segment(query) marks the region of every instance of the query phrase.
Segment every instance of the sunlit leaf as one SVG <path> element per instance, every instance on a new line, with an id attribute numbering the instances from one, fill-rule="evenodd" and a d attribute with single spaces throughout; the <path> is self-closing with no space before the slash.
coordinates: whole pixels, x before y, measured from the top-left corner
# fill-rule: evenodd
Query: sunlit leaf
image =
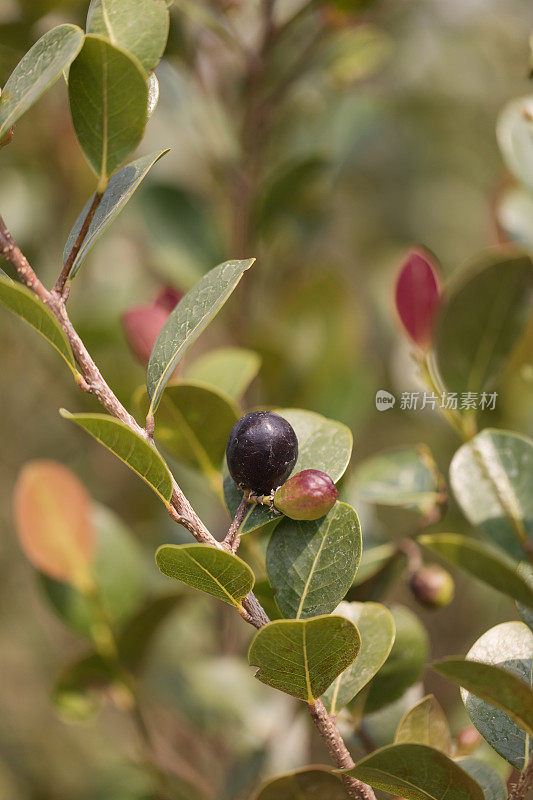
<path id="1" fill-rule="evenodd" d="M 110 416 L 103 414 L 72 414 L 64 409 L 60 409 L 61 416 L 74 422 L 82 428 L 122 460 L 148 484 L 168 507 L 172 494 L 172 479 L 167 466 L 159 454 L 147 441 L 136 434 L 122 422 Z"/>
<path id="2" fill-rule="evenodd" d="M 265 684 L 310 703 L 314 702 L 327 688 L 337 676 L 353 662 L 360 649 L 360 637 L 355 625 L 345 618 L 336 616 L 321 616 L 305 620 L 277 620 L 266 625 L 257 632 L 251 644 L 248 656 L 250 665 L 259 667 L 255 677 Z"/>
<path id="3" fill-rule="evenodd" d="M 147 373 L 147 387 L 151 402 L 150 410 L 153 415 L 157 407 L 165 387 L 179 361 L 188 348 L 198 337 L 224 304 L 237 285 L 245 271 L 251 267 L 255 260 L 250 259 L 242 261 L 228 261 L 213 269 L 206 275 L 189 291 L 172 312 L 157 339 L 150 358 Z"/>
<path id="4" fill-rule="evenodd" d="M 339 777 L 326 768 L 317 766 L 318 767 L 309 767 L 274 779 L 266 782 L 252 800 L 323 800 L 346 800 L 347 796 L 342 782 Z"/>
<path id="5" fill-rule="evenodd" d="M 240 609 L 244 597 L 252 590 L 254 582 L 254 574 L 248 565 L 239 557 L 221 549 L 201 544 L 189 544 L 187 545 L 163 545 L 157 550 L 156 557 L 157 566 L 163 574 L 213 596 Z"/>
<path id="6" fill-rule="evenodd" d="M 407 743 L 425 744 L 449 755 L 451 748 L 451 736 L 447 719 L 441 706 L 433 695 L 428 695 L 421 700 L 403 716 L 394 739 L 396 744 Z"/>
<path id="7" fill-rule="evenodd" d="M 201 356 L 188 366 L 183 376 L 188 380 L 199 382 L 215 387 L 237 402 L 242 396 L 259 371 L 261 360 L 259 354 L 243 348 L 229 347 L 215 349 Z"/>
<path id="8" fill-rule="evenodd" d="M 82 30 L 75 25 L 65 24 L 54 28 L 43 35 L 26 54 L 15 68 L 4 86 L 0 99 L 0 140 L 7 134 L 9 130 L 32 105 L 61 75 L 69 66 L 81 49 L 84 37 Z"/>

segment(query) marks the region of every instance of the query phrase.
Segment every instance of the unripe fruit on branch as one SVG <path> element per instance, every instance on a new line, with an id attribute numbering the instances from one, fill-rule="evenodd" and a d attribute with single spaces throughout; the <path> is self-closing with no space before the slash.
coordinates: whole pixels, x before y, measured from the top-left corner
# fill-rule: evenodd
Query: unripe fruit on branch
<path id="1" fill-rule="evenodd" d="M 268 494 L 286 481 L 296 462 L 298 454 L 298 443 L 296 435 L 290 423 L 275 413 L 267 411 L 250 412 L 237 421 L 229 435 L 226 453 L 228 468 L 232 478 L 240 488 L 252 490 L 255 494 Z"/>
<path id="2" fill-rule="evenodd" d="M 325 515 L 334 505 L 338 497 L 338 492 L 330 476 L 320 470 L 308 469 L 294 475 L 277 490 L 274 496 L 274 504 L 277 509 L 290 518 L 297 520 L 315 520 Z"/>
<path id="3" fill-rule="evenodd" d="M 420 567 L 411 577 L 409 584 L 412 592 L 415 597 L 421 604 L 430 609 L 436 609 L 444 607 L 448 605 L 452 602 L 454 594 L 454 582 L 452 576 L 445 570 L 436 564 Z"/>
<path id="4" fill-rule="evenodd" d="M 413 249 L 405 257 L 397 280 L 395 298 L 396 306 L 400 319 L 405 330 L 416 345 L 425 350 L 429 349 L 432 345 L 434 328 L 440 303 L 440 292 L 437 268 L 429 255 L 423 249 Z"/>

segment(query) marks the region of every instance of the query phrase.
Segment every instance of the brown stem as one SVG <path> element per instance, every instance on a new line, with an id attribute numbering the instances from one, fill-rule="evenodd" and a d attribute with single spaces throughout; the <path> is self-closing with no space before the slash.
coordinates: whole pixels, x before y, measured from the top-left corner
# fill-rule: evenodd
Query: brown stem
<path id="1" fill-rule="evenodd" d="M 240 541 L 239 529 L 244 520 L 248 507 L 250 494 L 250 490 L 246 490 L 238 507 L 233 520 L 230 526 L 227 534 L 222 544 L 232 552 L 235 553 L 238 548 Z"/>
<path id="2" fill-rule="evenodd" d="M 109 413 L 123 422 L 136 434 L 154 446 L 146 432 L 122 405 L 104 379 L 69 319 L 65 306 L 65 298 L 56 291 L 49 292 L 38 279 L 27 260 L 13 240 L 1 216 L 0 219 L 0 252 L 13 266 L 22 280 L 53 312 L 66 335 L 81 373 L 80 388 L 96 397 Z M 173 492 L 169 509 L 170 516 L 189 531 L 197 541 L 222 549 L 225 545 L 215 539 L 198 516 L 173 477 Z M 344 770 L 353 766 L 353 762 L 333 719 L 329 717 L 321 701 L 317 700 L 314 704 L 308 706 L 314 724 L 325 741 L 337 767 Z M 243 601 L 240 613 L 244 620 L 258 629 L 269 623 L 269 618 L 253 593 L 251 592 Z M 371 788 L 348 776 L 343 777 L 349 796 L 358 800 L 376 800 Z"/>
<path id="3" fill-rule="evenodd" d="M 533 785 L 533 757 L 528 763 L 517 782 L 513 787 L 508 796 L 508 800 L 524 800 L 529 790 Z"/>
<path id="4" fill-rule="evenodd" d="M 81 227 L 75 242 L 70 251 L 53 290 L 62 296 L 65 290 L 65 286 L 76 258 L 86 237 L 95 214 L 103 196 L 103 192 L 96 192 L 91 203 L 90 207 Z"/>

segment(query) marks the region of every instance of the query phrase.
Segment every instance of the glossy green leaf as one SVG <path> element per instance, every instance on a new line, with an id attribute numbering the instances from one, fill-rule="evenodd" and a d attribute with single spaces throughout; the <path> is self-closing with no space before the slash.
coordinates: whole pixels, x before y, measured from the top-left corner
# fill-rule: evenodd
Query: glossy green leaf
<path id="1" fill-rule="evenodd" d="M 533 681 L 533 634 L 526 625 L 520 622 L 509 622 L 495 626 L 480 637 L 467 654 L 468 661 L 481 662 L 498 667 L 523 682 L 518 690 L 525 698 Z M 533 750 L 532 738 L 522 730 L 509 715 L 496 706 L 462 688 L 463 701 L 473 723 L 484 738 L 500 755 L 519 770 L 523 769 Z M 495 679 L 499 686 L 501 678 L 499 674 Z M 532 711 L 529 707 L 527 714 L 531 717 Z M 504 697 L 495 698 L 498 703 Z M 526 709 L 521 709 L 519 713 L 524 714 Z"/>
<path id="2" fill-rule="evenodd" d="M 92 0 L 89 8 L 87 20 L 87 32 L 105 37 L 114 45 L 119 47 L 133 55 L 147 72 L 156 67 L 164 51 L 168 37 L 169 23 L 169 14 L 165 0 L 96 0 Z"/>
<path id="3" fill-rule="evenodd" d="M 533 545 L 533 440 L 511 432 L 492 429 L 486 429 L 456 451 L 450 466 L 450 481 L 455 497 L 467 519 L 472 525 L 480 528 L 510 555 L 517 559 L 523 559 L 525 554 L 523 543 L 529 548 Z"/>
<path id="4" fill-rule="evenodd" d="M 72 629 L 86 636 L 97 634 L 102 614 L 111 625 L 118 626 L 138 609 L 146 594 L 148 573 L 144 554 L 130 530 L 118 516 L 104 506 L 94 503 L 92 509 L 93 522 L 96 530 L 96 553 L 92 573 L 99 597 L 97 605 L 73 587 L 41 575 L 42 587 L 50 604 L 60 619 Z"/>
<path id="5" fill-rule="evenodd" d="M 117 171 L 111 178 L 95 213 L 85 238 L 72 266 L 71 277 L 75 275 L 92 248 L 122 210 L 153 166 L 170 150 L 166 150 L 141 157 Z M 82 210 L 70 233 L 64 249 L 63 261 L 66 261 L 74 245 L 94 199 L 93 195 Z"/>
<path id="6" fill-rule="evenodd" d="M 514 176 L 531 190 L 533 190 L 533 96 L 526 96 L 512 101 L 506 105 L 500 114 L 497 125 L 497 137 L 500 148 L 507 167 Z"/>
<path id="7" fill-rule="evenodd" d="M 147 441 L 136 434 L 122 422 L 110 416 L 103 414 L 72 414 L 64 409 L 60 409 L 61 416 L 74 422 L 82 428 L 117 456 L 151 487 L 168 507 L 172 494 L 172 479 L 167 466 L 157 451 Z"/>
<path id="8" fill-rule="evenodd" d="M 265 684 L 312 704 L 322 694 L 338 675 L 354 661 L 360 649 L 360 638 L 357 628 L 346 618 L 335 616 L 320 616 L 305 620 L 277 620 L 268 624 L 257 632 L 251 643 L 248 656 L 250 665 L 259 667 L 255 677 Z"/>
<path id="9" fill-rule="evenodd" d="M 337 502 L 327 515 L 315 521 L 300 521 L 284 518 L 275 529 L 269 541 L 266 559 L 267 574 L 275 593 L 277 603 L 283 615 L 288 618 L 302 619 L 332 612 L 343 598 L 351 585 L 355 576 L 361 555 L 362 546 L 360 525 L 356 512 L 347 504 Z"/>
<path id="10" fill-rule="evenodd" d="M 504 255 L 497 251 L 484 254 L 459 274 L 459 278 L 451 287 L 442 306 L 437 325 L 435 349 L 438 369 L 448 390 L 459 393 L 470 392 L 478 393 L 492 391 L 514 347 L 525 330 L 530 311 L 533 292 L 533 266 L 530 256 L 519 253 Z"/>
<path id="11" fill-rule="evenodd" d="M 533 609 L 533 589 L 518 571 L 518 564 L 500 551 L 472 538 L 450 533 L 424 534 L 418 538 L 419 543 L 433 551 L 452 564 L 458 567 L 487 584 L 529 607 Z"/>
<path id="12" fill-rule="evenodd" d="M 289 421 L 296 433 L 299 447 L 298 458 L 292 474 L 308 469 L 317 469 L 329 475 L 335 483 L 342 477 L 349 463 L 353 444 L 352 433 L 346 425 L 313 412 L 299 409 L 275 409 L 277 413 Z M 280 519 L 265 506 L 252 505 L 245 518 L 240 530 L 241 535 L 257 530 L 268 524 Z M 233 518 L 242 498 L 242 493 L 236 486 L 224 464 L 224 496 L 227 508 Z"/>
<path id="13" fill-rule="evenodd" d="M 419 744 L 396 744 L 378 750 L 356 764 L 354 768 L 344 772 L 376 788 L 400 796 L 406 800 L 485 800 L 482 789 L 472 777 L 455 762 L 434 748 Z"/>
<path id="14" fill-rule="evenodd" d="M 147 371 L 147 387 L 151 402 L 150 410 L 152 415 L 157 408 L 166 384 L 172 375 L 180 359 L 225 303 L 239 282 L 244 272 L 252 266 L 254 258 L 242 261 L 228 261 L 216 267 L 201 279 L 183 298 L 169 316 L 158 337 L 152 351 Z"/>
<path id="15" fill-rule="evenodd" d="M 317 766 L 318 767 L 309 767 L 268 781 L 254 796 L 253 800 L 346 800 L 347 796 L 342 782 L 339 777 L 326 768 Z"/>
<path id="16" fill-rule="evenodd" d="M 148 82 L 148 97 L 147 120 L 150 120 L 158 104 L 160 92 L 159 82 L 154 72 L 152 72 L 149 77 Z"/>
<path id="17" fill-rule="evenodd" d="M 395 744 L 410 743 L 427 745 L 449 755 L 451 748 L 451 736 L 447 719 L 442 708 L 434 696 L 430 694 L 422 699 L 404 715 L 397 730 L 395 740 Z"/>
<path id="18" fill-rule="evenodd" d="M 69 93 L 71 113 L 74 127 L 80 145 L 91 167 L 100 178 L 103 186 L 108 177 L 118 168 L 135 149 L 142 138 L 147 120 L 148 96 L 147 79 L 139 63 L 127 53 L 100 36 L 88 35 L 85 40 L 82 50 L 71 66 L 69 74 Z"/>
<path id="19" fill-rule="evenodd" d="M 380 669 L 386 660 L 392 648 L 395 636 L 395 626 L 393 616 L 387 608 L 379 603 L 369 602 L 362 603 L 356 602 L 348 603 L 344 602 L 339 605 L 336 612 L 350 620 L 357 626 L 361 637 L 361 648 L 355 661 L 335 680 L 322 697 L 323 702 L 329 713 L 336 714 L 362 690 Z"/>
<path id="20" fill-rule="evenodd" d="M 239 401 L 242 396 L 259 371 L 261 363 L 261 358 L 257 353 L 243 348 L 229 347 L 215 349 L 200 357 L 187 367 L 184 374 L 186 380 L 203 383 L 219 390 L 235 401 Z"/>
<path id="21" fill-rule="evenodd" d="M 242 414 L 229 398 L 212 388 L 188 382 L 180 382 L 167 385 L 159 405 L 156 432 L 157 439 L 167 451 L 180 460 L 201 471 L 211 480 L 215 488 L 220 491 L 222 487 L 220 472 L 229 434 L 233 426 Z M 150 404 L 144 387 L 139 402 L 140 409 L 146 415 Z"/>
<path id="22" fill-rule="evenodd" d="M 390 609 L 394 620 L 396 633 L 394 643 L 387 659 L 371 683 L 365 705 L 365 713 L 370 713 L 377 710 L 401 697 L 407 689 L 419 680 L 425 667 L 428 655 L 429 646 L 427 633 L 415 614 L 407 608 L 397 605 Z"/>
<path id="23" fill-rule="evenodd" d="M 51 344 L 63 358 L 76 377 L 77 373 L 75 361 L 67 338 L 57 320 L 50 310 L 29 289 L 5 276 L 0 276 L 0 303 L 15 314 L 23 319 Z"/>
<path id="24" fill-rule="evenodd" d="M 0 140 L 7 134 L 9 130 L 36 101 L 61 75 L 69 66 L 81 49 L 84 37 L 83 31 L 75 25 L 65 24 L 54 28 L 42 36 L 24 56 L 7 80 L 0 97 Z"/>
<path id="25" fill-rule="evenodd" d="M 156 552 L 156 563 L 161 572 L 168 577 L 181 581 L 187 585 L 206 593 L 240 609 L 244 597 L 252 590 L 254 583 L 254 574 L 248 565 L 239 557 L 221 549 L 201 544 L 190 544 L 188 545 L 163 545 Z"/>
<path id="26" fill-rule="evenodd" d="M 506 800 L 507 796 L 506 786 L 498 773 L 494 768 L 485 762 L 475 758 L 469 757 L 456 759 L 456 763 L 472 777 L 482 788 L 485 796 L 485 800 Z"/>
<path id="27" fill-rule="evenodd" d="M 361 499 L 367 502 L 375 504 L 416 508 L 422 513 L 428 513 L 441 500 L 442 490 L 442 479 L 429 449 L 424 444 L 413 447 L 390 450 L 372 457 L 359 464 L 354 473 L 354 485 Z"/>

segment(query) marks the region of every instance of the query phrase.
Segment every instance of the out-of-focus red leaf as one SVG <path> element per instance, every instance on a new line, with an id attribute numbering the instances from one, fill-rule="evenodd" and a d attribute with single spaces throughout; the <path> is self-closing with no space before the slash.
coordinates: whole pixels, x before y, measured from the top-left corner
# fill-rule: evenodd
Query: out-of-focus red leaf
<path id="1" fill-rule="evenodd" d="M 429 255 L 421 249 L 413 249 L 407 255 L 403 262 L 397 282 L 395 298 L 397 310 L 403 325 L 408 334 L 417 345 L 423 348 L 429 348 L 432 343 L 434 327 L 440 301 L 440 296 L 438 272 Z"/>
<path id="2" fill-rule="evenodd" d="M 14 495 L 14 514 L 18 536 L 24 553 L 33 565 L 52 578 L 72 584 L 80 588 L 86 586 L 89 579 L 90 569 L 95 553 L 95 536 L 91 519 L 91 499 L 81 482 L 69 469 L 54 461 L 40 460 L 31 462 L 23 468 L 16 483 Z"/>
<path id="3" fill-rule="evenodd" d="M 121 319 L 128 343 L 134 355 L 144 367 L 148 364 L 149 358 L 157 337 L 170 313 L 175 307 L 183 295 L 172 287 L 168 286 L 160 291 L 152 303 L 133 307 L 129 309 L 123 314 Z"/>

